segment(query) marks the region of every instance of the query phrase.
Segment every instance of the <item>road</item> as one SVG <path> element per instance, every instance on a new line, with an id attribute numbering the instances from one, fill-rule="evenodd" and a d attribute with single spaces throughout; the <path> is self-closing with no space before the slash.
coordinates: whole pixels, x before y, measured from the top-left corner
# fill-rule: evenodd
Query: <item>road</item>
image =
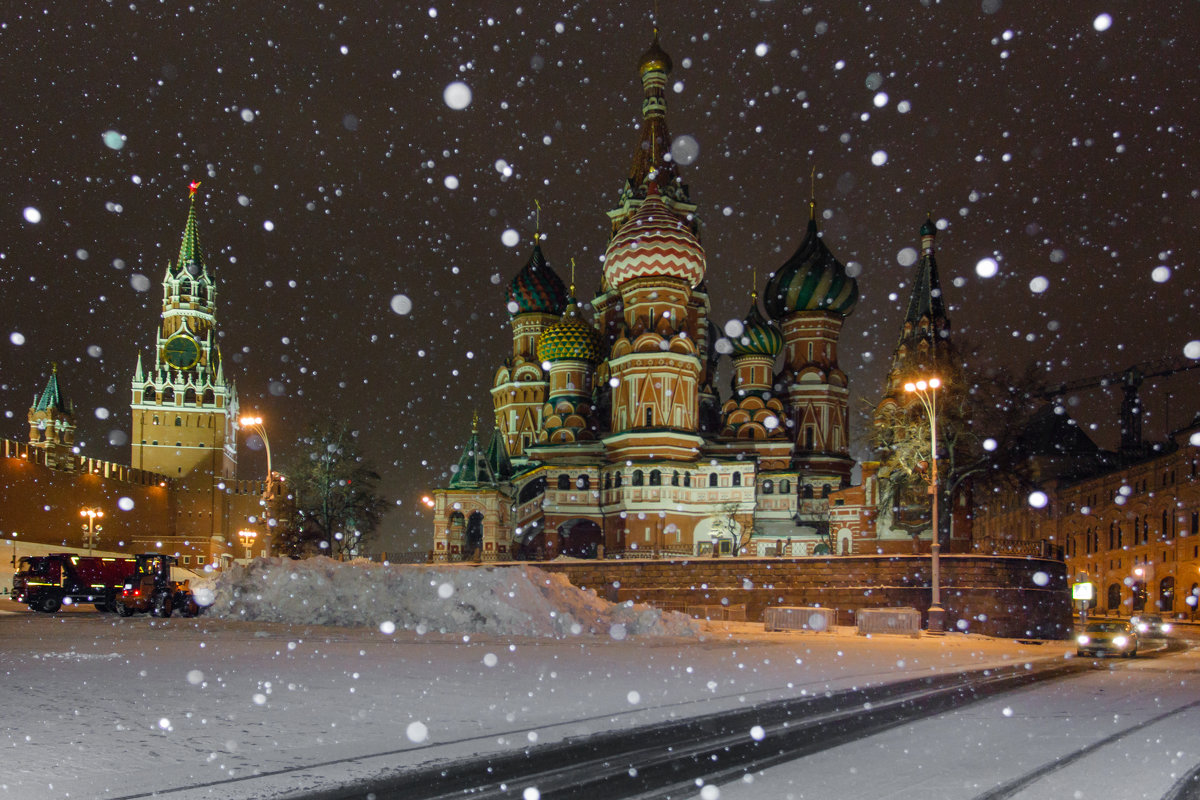
<path id="1" fill-rule="evenodd" d="M 958 800 L 1134 798 L 1200 798 L 1197 770 L 1200 765 L 1200 651 L 1168 652 L 1162 649 L 1134 659 L 1089 659 L 1093 668 L 1068 679 L 1032 685 L 759 772 L 718 787 L 721 800 L 828 798 L 887 798 L 891 800 Z"/>

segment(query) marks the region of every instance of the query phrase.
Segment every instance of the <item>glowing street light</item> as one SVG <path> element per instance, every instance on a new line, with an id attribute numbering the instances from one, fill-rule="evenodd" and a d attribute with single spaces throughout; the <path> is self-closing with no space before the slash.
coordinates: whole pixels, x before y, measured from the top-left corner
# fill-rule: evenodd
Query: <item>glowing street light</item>
<path id="1" fill-rule="evenodd" d="M 425 506 L 431 509 L 437 506 L 433 498 L 428 495 L 422 495 L 421 501 Z"/>
<path id="2" fill-rule="evenodd" d="M 253 558 L 252 548 L 257 537 L 257 532 L 252 529 L 246 528 L 239 530 L 238 535 L 246 550 L 246 556 L 247 560 Z"/>
<path id="3" fill-rule="evenodd" d="M 263 423 L 263 418 L 258 416 L 242 416 L 239 421 L 241 426 L 255 432 L 262 438 L 266 454 L 267 466 L 267 476 L 269 482 L 272 474 L 271 455 L 269 441 Z"/>
<path id="4" fill-rule="evenodd" d="M 80 516 L 86 520 L 81 527 L 85 530 L 88 547 L 88 553 L 91 557 L 93 550 L 94 541 L 103 527 L 97 524 L 97 520 L 104 517 L 104 512 L 97 508 L 86 507 L 80 510 Z"/>
<path id="5" fill-rule="evenodd" d="M 905 391 L 916 396 L 929 416 L 931 428 L 931 467 L 929 479 L 929 491 L 931 498 L 932 541 L 931 546 L 932 573 L 931 584 L 931 604 L 928 611 L 928 631 L 935 633 L 944 633 L 944 611 L 940 602 L 940 539 L 938 523 L 938 487 L 937 464 L 938 453 L 937 432 L 936 392 L 943 384 L 937 376 L 904 384 Z"/>

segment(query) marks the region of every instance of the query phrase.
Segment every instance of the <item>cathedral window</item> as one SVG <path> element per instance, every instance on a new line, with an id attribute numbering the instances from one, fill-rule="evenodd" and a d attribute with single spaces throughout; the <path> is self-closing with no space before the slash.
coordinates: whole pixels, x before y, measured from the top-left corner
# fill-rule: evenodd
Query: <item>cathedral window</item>
<path id="1" fill-rule="evenodd" d="M 661 485 L 661 472 L 658 470 L 651 470 L 649 477 L 649 484 L 652 486 L 657 486 Z"/>
<path id="2" fill-rule="evenodd" d="M 183 423 L 182 418 L 178 416 L 175 419 L 175 423 L 174 423 L 176 427 L 182 427 Z"/>
<path id="3" fill-rule="evenodd" d="M 614 487 L 619 489 L 622 485 L 622 473 L 616 473 L 614 480 Z"/>
<path id="4" fill-rule="evenodd" d="M 604 480 L 604 489 L 608 490 L 612 488 L 612 477 L 611 473 L 605 475 Z"/>
<path id="5" fill-rule="evenodd" d="M 824 484 L 822 488 L 822 498 L 827 499 L 831 492 L 831 486 L 828 484 Z"/>
<path id="6" fill-rule="evenodd" d="M 168 386 L 163 389 L 162 396 L 162 403 L 173 403 L 175 399 L 174 390 L 172 387 Z"/>
<path id="7" fill-rule="evenodd" d="M 689 488 L 691 487 L 691 480 L 690 473 L 684 473 L 684 487 Z"/>
<path id="8" fill-rule="evenodd" d="M 719 483 L 718 473 L 714 472 L 709 474 L 708 483 L 709 487 L 718 487 Z"/>
<path id="9" fill-rule="evenodd" d="M 739 488 L 742 484 L 742 476 L 740 472 L 734 472 L 732 475 L 732 485 Z"/>
<path id="10" fill-rule="evenodd" d="M 570 489 L 570 478 L 568 474 L 560 474 L 557 479 L 557 489 L 566 491 Z"/>
<path id="11" fill-rule="evenodd" d="M 590 490 L 590 477 L 584 473 L 576 479 L 576 485 L 578 489 L 585 491 Z"/>
<path id="12" fill-rule="evenodd" d="M 143 391 L 143 402 L 153 402 L 156 398 L 156 394 L 155 390 L 153 386 L 146 386 Z"/>
<path id="13" fill-rule="evenodd" d="M 769 495 L 774 493 L 774 482 L 768 479 L 763 482 L 762 487 L 762 491 L 764 495 Z"/>
<path id="14" fill-rule="evenodd" d="M 672 477 L 671 486 L 680 486 L 680 476 L 678 471 L 674 471 Z"/>
<path id="15" fill-rule="evenodd" d="M 810 451 L 815 449 L 815 431 L 810 427 L 805 429 L 805 449 Z"/>
<path id="16" fill-rule="evenodd" d="M 647 407 L 645 410 L 645 427 L 653 427 L 653 408 Z"/>
<path id="17" fill-rule="evenodd" d="M 790 493 L 790 481 L 784 479 L 779 482 L 779 490 L 780 494 L 785 494 L 785 495 Z"/>
<path id="18" fill-rule="evenodd" d="M 632 486 L 642 486 L 644 481 L 644 473 L 640 470 L 634 470 L 632 477 Z"/>
<path id="19" fill-rule="evenodd" d="M 803 489 L 803 498 L 809 500 L 813 499 L 814 497 L 813 487 L 810 485 L 805 485 Z"/>
<path id="20" fill-rule="evenodd" d="M 195 390 L 189 387 L 185 391 L 184 396 L 184 400 L 185 404 L 194 405 L 196 401 L 196 395 Z"/>
<path id="21" fill-rule="evenodd" d="M 207 389 L 204 394 L 203 399 L 203 404 L 210 406 L 215 403 L 215 398 L 214 393 L 212 389 Z"/>
<path id="22" fill-rule="evenodd" d="M 154 415 L 152 424 L 155 425 L 159 425 L 159 419 L 158 415 Z"/>

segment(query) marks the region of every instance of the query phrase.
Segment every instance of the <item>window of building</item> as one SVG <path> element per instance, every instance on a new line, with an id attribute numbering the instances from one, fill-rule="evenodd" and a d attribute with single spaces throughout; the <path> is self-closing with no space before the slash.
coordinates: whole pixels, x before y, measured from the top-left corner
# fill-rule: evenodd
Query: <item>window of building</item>
<path id="1" fill-rule="evenodd" d="M 653 427 L 653 409 L 648 406 L 645 410 L 645 427 Z"/>
<path id="2" fill-rule="evenodd" d="M 779 480 L 779 493 L 785 495 L 790 493 L 790 481 L 786 479 Z"/>
<path id="3" fill-rule="evenodd" d="M 651 471 L 649 475 L 649 482 L 651 486 L 657 486 L 661 485 L 661 472 L 657 469 Z"/>
<path id="4" fill-rule="evenodd" d="M 174 423 L 176 427 L 180 427 L 183 425 L 183 421 L 181 417 L 177 416 L 175 419 L 175 423 Z"/>
<path id="5" fill-rule="evenodd" d="M 674 471 L 672 475 L 672 479 L 671 484 L 673 486 L 680 486 L 680 475 L 678 471 Z"/>
<path id="6" fill-rule="evenodd" d="M 684 473 L 683 482 L 684 487 L 691 488 L 691 478 L 690 473 Z"/>
<path id="7" fill-rule="evenodd" d="M 557 476 L 557 489 L 562 490 L 570 490 L 570 476 L 564 473 Z"/>
<path id="8" fill-rule="evenodd" d="M 734 472 L 732 475 L 732 485 L 739 488 L 742 484 L 742 476 L 740 472 Z"/>
<path id="9" fill-rule="evenodd" d="M 604 476 L 604 489 L 608 490 L 612 488 L 612 476 L 610 472 Z"/>
<path id="10" fill-rule="evenodd" d="M 764 495 L 769 495 L 774 493 L 774 482 L 769 479 L 763 481 L 762 486 L 762 491 Z"/>
<path id="11" fill-rule="evenodd" d="M 617 473 L 614 478 L 614 487 L 619 489 L 622 485 L 622 473 Z"/>
<path id="12" fill-rule="evenodd" d="M 716 487 L 719 485 L 718 480 L 718 473 L 713 472 L 709 474 L 709 478 L 708 483 L 709 487 Z"/>
<path id="13" fill-rule="evenodd" d="M 644 482 L 644 473 L 640 470 L 635 470 L 632 475 L 632 486 L 642 486 Z"/>
<path id="14" fill-rule="evenodd" d="M 582 474 L 576 480 L 576 486 L 581 490 L 585 491 L 590 489 L 590 476 L 586 474 Z"/>

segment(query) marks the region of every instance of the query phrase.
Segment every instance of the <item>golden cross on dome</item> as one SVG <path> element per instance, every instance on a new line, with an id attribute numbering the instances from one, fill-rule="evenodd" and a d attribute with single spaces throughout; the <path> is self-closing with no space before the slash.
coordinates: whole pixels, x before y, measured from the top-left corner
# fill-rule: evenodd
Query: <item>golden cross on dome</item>
<path id="1" fill-rule="evenodd" d="M 535 232 L 534 236 L 535 242 L 540 240 L 540 209 L 541 211 L 540 203 L 536 198 L 534 202 L 535 206 Z"/>
<path id="2" fill-rule="evenodd" d="M 479 415 L 477 410 L 473 412 L 472 425 L 472 433 L 474 434 L 478 432 Z"/>

